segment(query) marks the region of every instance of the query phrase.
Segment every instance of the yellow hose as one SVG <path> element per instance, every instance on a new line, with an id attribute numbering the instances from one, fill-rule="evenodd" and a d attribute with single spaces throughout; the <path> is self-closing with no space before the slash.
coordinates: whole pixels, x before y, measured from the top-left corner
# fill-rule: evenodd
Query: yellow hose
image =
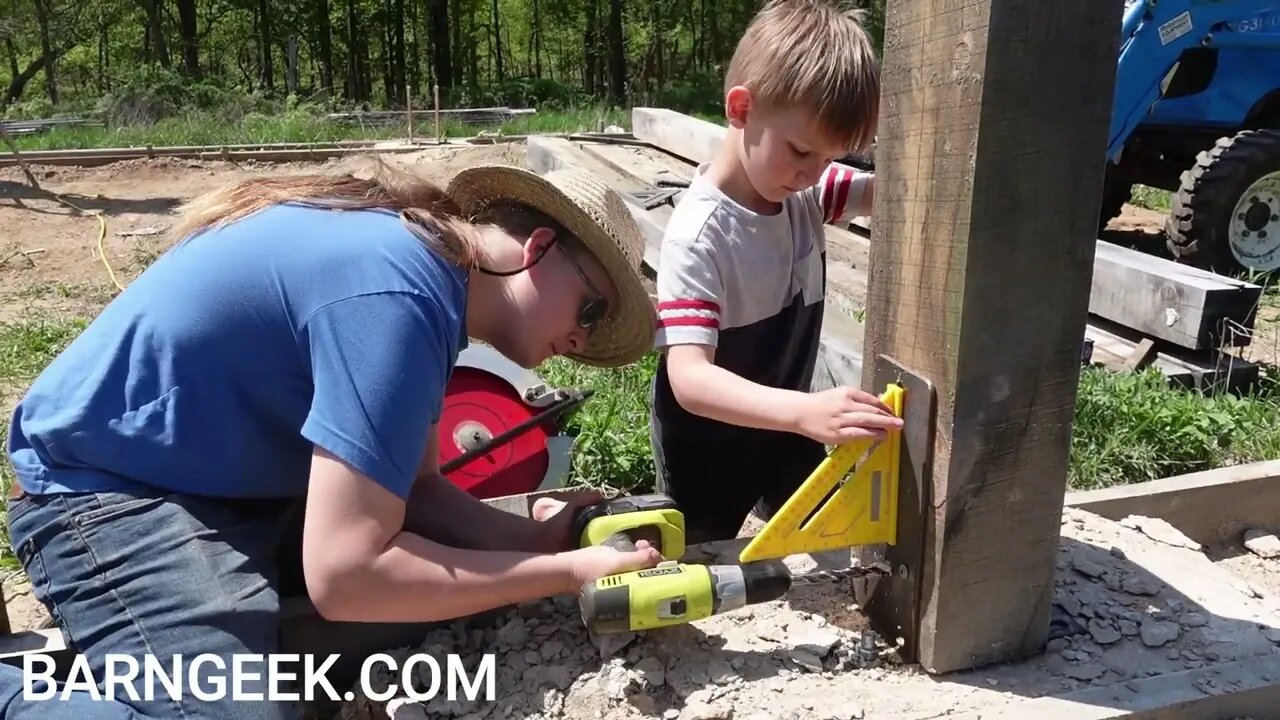
<path id="1" fill-rule="evenodd" d="M 100 259 L 108 274 L 114 286 L 121 292 L 125 289 L 118 280 L 105 254 L 105 242 L 107 227 L 102 211 L 89 211 L 75 205 L 58 194 L 54 194 L 54 198 L 65 205 L 79 212 L 89 214 L 97 218 L 99 225 L 99 235 L 96 245 Z"/>

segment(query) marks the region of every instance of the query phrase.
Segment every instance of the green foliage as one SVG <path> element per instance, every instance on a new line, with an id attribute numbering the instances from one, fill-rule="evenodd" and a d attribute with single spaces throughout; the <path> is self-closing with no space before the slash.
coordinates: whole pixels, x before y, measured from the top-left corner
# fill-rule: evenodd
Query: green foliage
<path id="1" fill-rule="evenodd" d="M 86 327 L 87 322 L 81 319 L 66 319 L 51 317 L 36 317 L 13 322 L 0 323 L 0 384 L 7 386 L 31 380 Z"/>
<path id="2" fill-rule="evenodd" d="M 1169 212 L 1171 205 L 1171 194 L 1167 191 L 1140 184 L 1135 184 L 1132 189 L 1131 203 L 1135 206 L 1158 212 Z"/>
<path id="3" fill-rule="evenodd" d="M 1239 463 L 1280 457 L 1280 382 L 1268 375 L 1254 391 L 1244 395 L 1221 392 L 1201 392 L 1170 387 L 1166 378 L 1153 368 L 1130 374 L 1113 373 L 1091 367 L 1082 374 L 1071 450 L 1070 485 L 1080 490 L 1148 480 Z"/>
<path id="4" fill-rule="evenodd" d="M 33 317 L 14 322 L 0 323 L 0 388 L 7 392 L 24 387 L 88 325 L 86 320 L 51 317 Z M 0 544 L 0 568 L 16 569 L 18 564 L 8 541 L 7 515 L 5 517 Z M 0 492 L 6 497 L 15 480 L 12 466 L 6 456 L 0 463 Z M 0 436 L 7 447 L 9 425 L 8 416 L 0 419 Z"/>
<path id="5" fill-rule="evenodd" d="M 551 386 L 589 389 L 595 392 L 566 423 L 566 432 L 576 436 L 570 483 L 635 492 L 652 491 L 655 472 L 649 441 L 650 384 L 657 367 L 658 354 L 650 353 L 637 363 L 621 368 L 598 368 L 586 366 L 563 358 L 553 358 L 537 370 L 541 378 Z"/>
<path id="6" fill-rule="evenodd" d="M 439 3 L 386 3 L 381 0 L 328 0 L 325 14 L 316 0 L 281 3 L 194 3 L 195 34 L 184 35 L 181 3 L 161 6 L 135 0 L 97 0 L 92 3 L 45 3 L 48 17 L 40 17 L 31 0 L 15 0 L 0 25 L 9 62 L 0 63 L 0 88 L 8 88 L 15 68 L 24 77 L 6 113 L 9 117 L 50 117 L 60 112 L 95 113 L 112 126 L 153 123 L 195 110 L 215 111 L 231 105 L 230 119 L 255 111 L 271 115 L 289 110 L 279 103 L 292 93 L 302 105 L 314 103 L 328 109 L 396 109 L 404 107 L 407 84 L 415 108 L 430 107 L 433 84 L 440 84 L 443 107 L 506 105 L 556 111 L 598 105 L 659 104 L 688 113 L 720 115 L 720 80 L 742 32 L 763 2 L 759 0 L 458 0 Z M 867 8 L 864 22 L 878 48 L 883 34 L 884 0 L 861 0 L 845 4 Z M 50 77 L 42 64 L 45 37 L 58 54 Z M 154 29 L 147 8 L 160 8 Z M 195 50 L 195 65 L 188 66 L 187 47 Z"/>

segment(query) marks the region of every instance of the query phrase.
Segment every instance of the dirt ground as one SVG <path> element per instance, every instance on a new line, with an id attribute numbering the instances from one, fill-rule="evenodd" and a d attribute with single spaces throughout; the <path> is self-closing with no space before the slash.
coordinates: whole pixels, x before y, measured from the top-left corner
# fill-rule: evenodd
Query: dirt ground
<path id="1" fill-rule="evenodd" d="M 126 285 L 172 241 L 166 232 L 180 204 L 217 185 L 267 173 L 310 172 L 351 165 L 352 160 L 311 163 L 270 164 L 158 159 L 123 162 L 100 168 L 36 167 L 41 192 L 26 187 L 18 168 L 0 169 L 0 322 L 42 314 L 90 318 L 116 293 L 115 282 Z M 400 164 L 442 183 L 462 168 L 481 163 L 525 164 L 523 144 L 437 148 L 412 155 L 388 155 L 388 161 Z M 762 665 L 768 671 L 785 666 L 784 674 L 803 675 L 815 661 L 810 654 L 785 651 L 779 656 L 766 659 L 746 657 L 733 666 L 705 668 L 741 679 L 728 681 L 728 689 L 688 698 L 710 707 L 741 690 L 742 677 Z M 1280 559 L 1263 559 L 1241 547 L 1213 558 L 1218 566 L 1242 575 L 1251 586 L 1273 599 L 1280 596 Z M 1159 214 L 1127 205 L 1122 215 L 1112 222 L 1105 239 L 1133 245 L 1162 245 Z M 842 607 L 833 615 L 820 618 L 808 613 L 779 620 L 762 611 L 755 619 L 780 627 L 788 622 L 823 636 L 820 645 L 829 650 L 843 632 L 852 641 L 857 615 Z M 4 578 L 4 598 L 14 631 L 47 626 L 48 614 L 35 602 L 21 573 Z M 1246 358 L 1275 360 L 1278 342 L 1274 322 L 1265 322 Z M 786 700 L 789 713 L 803 714 L 806 698 L 783 692 L 782 684 L 772 683 L 767 692 L 753 696 L 759 701 Z M 549 696 L 529 697 L 529 709 L 555 716 L 544 703 L 573 703 L 563 684 L 552 678 L 561 691 L 557 699 Z M 23 388 L 0 387 L 1 412 L 8 414 Z M 106 226 L 102 258 L 98 248 L 100 225 L 97 217 L 70 208 L 52 194 L 86 211 L 100 211 Z M 624 686 L 636 679 L 616 668 L 600 674 L 601 682 L 610 682 L 611 671 Z M 824 675 L 830 680 L 830 667 L 806 676 L 818 691 Z M 692 635 L 694 650 L 706 650 L 709 639 Z M 987 679 L 974 683 L 977 688 L 996 689 L 999 683 Z M 847 717 L 862 717 L 862 707 L 849 706 Z M 1264 319 L 1275 320 L 1276 308 L 1264 308 Z M 838 662 L 855 663 L 854 654 Z M 668 673 L 668 688 L 676 683 Z M 724 620 L 725 627 L 741 623 Z"/>

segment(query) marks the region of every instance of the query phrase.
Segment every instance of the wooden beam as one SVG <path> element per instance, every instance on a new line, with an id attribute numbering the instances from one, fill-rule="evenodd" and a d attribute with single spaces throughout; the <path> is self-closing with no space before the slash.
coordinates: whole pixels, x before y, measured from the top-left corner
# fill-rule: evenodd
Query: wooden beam
<path id="1" fill-rule="evenodd" d="M 1249 344 L 1262 291 L 1259 286 L 1102 241 L 1097 241 L 1090 299 L 1090 313 L 1120 323 L 1150 336 L 1193 350 L 1219 347 L 1223 345 L 1243 346 Z"/>
<path id="2" fill-rule="evenodd" d="M 1280 533 L 1280 459 L 1221 468 L 1118 487 L 1071 493 L 1066 496 L 1066 505 L 1119 521 L 1132 514 L 1161 519 L 1171 524 L 1194 541 L 1211 549 L 1217 549 L 1239 543 L 1245 529 L 1258 528 Z"/>
<path id="3" fill-rule="evenodd" d="M 1223 345 L 1247 345 L 1251 338 L 1261 287 L 1096 239 L 1089 312 L 1189 349 L 1205 349 Z M 663 108 L 638 107 L 632 110 L 633 134 L 639 139 L 694 164 L 711 160 L 728 130 L 719 125 Z M 855 232 L 839 235 L 837 242 L 850 246 L 866 248 L 867 238 Z M 1042 190 L 1038 203 L 1052 202 L 1052 192 Z M 857 265 L 865 267 L 866 250 L 862 249 Z M 1022 236 L 1025 243 L 1040 242 L 1037 236 Z M 1048 265 L 1038 272 L 1051 275 L 1055 266 Z"/>
<path id="4" fill-rule="evenodd" d="M 1172 346 L 1167 343 L 1154 343 L 1149 364 L 1159 370 L 1172 385 L 1188 389 L 1208 391 L 1231 391 L 1244 389 L 1256 384 L 1260 376 L 1260 366 L 1235 355 L 1211 349 L 1195 351 Z M 1093 318 L 1086 330 L 1086 338 L 1092 342 L 1092 364 L 1119 372 L 1127 372 L 1135 354 L 1142 352 L 1144 336 L 1139 332 L 1099 318 Z"/>
<path id="5" fill-rule="evenodd" d="M 925 480 L 924 533 L 900 537 L 896 550 L 907 556 L 917 547 L 923 563 L 909 569 L 915 588 L 895 583 L 877 593 L 868 609 L 874 623 L 887 628 L 912 619 L 898 608 L 915 606 L 919 643 L 908 651 L 928 671 L 941 673 L 1011 660 L 1039 652 L 1047 639 L 1081 351 L 1088 308 L 1117 46 L 1113 30 L 1120 22 L 1119 3 L 1034 3 L 1027 0 L 890 0 L 887 6 L 881 113 L 877 149 L 876 242 L 872 243 L 868 285 L 866 357 L 887 356 L 934 383 L 938 399 L 932 482 Z"/>

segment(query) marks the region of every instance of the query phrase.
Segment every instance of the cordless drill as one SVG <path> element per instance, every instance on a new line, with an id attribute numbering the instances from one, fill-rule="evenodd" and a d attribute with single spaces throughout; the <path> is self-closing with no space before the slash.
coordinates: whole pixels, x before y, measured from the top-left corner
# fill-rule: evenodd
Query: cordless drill
<path id="1" fill-rule="evenodd" d="M 599 634 L 646 630 L 691 622 L 714 615 L 783 597 L 791 587 L 791 574 L 779 563 L 765 562 L 743 565 L 702 565 L 664 561 L 655 567 L 600 578 L 583 586 L 579 594 L 579 603 L 583 621 L 592 632 Z"/>
<path id="2" fill-rule="evenodd" d="M 579 510 L 575 520 L 575 534 L 582 546 L 606 545 L 622 551 L 635 550 L 637 540 L 647 539 L 667 560 L 652 568 L 603 577 L 583 586 L 579 595 L 580 612 L 588 629 L 597 634 L 636 631 L 686 623 L 753 604 L 773 600 L 785 594 L 791 588 L 791 576 L 780 564 L 718 565 L 683 564 L 677 561 L 685 553 L 683 516 L 669 497 L 659 494 L 618 498 Z"/>

